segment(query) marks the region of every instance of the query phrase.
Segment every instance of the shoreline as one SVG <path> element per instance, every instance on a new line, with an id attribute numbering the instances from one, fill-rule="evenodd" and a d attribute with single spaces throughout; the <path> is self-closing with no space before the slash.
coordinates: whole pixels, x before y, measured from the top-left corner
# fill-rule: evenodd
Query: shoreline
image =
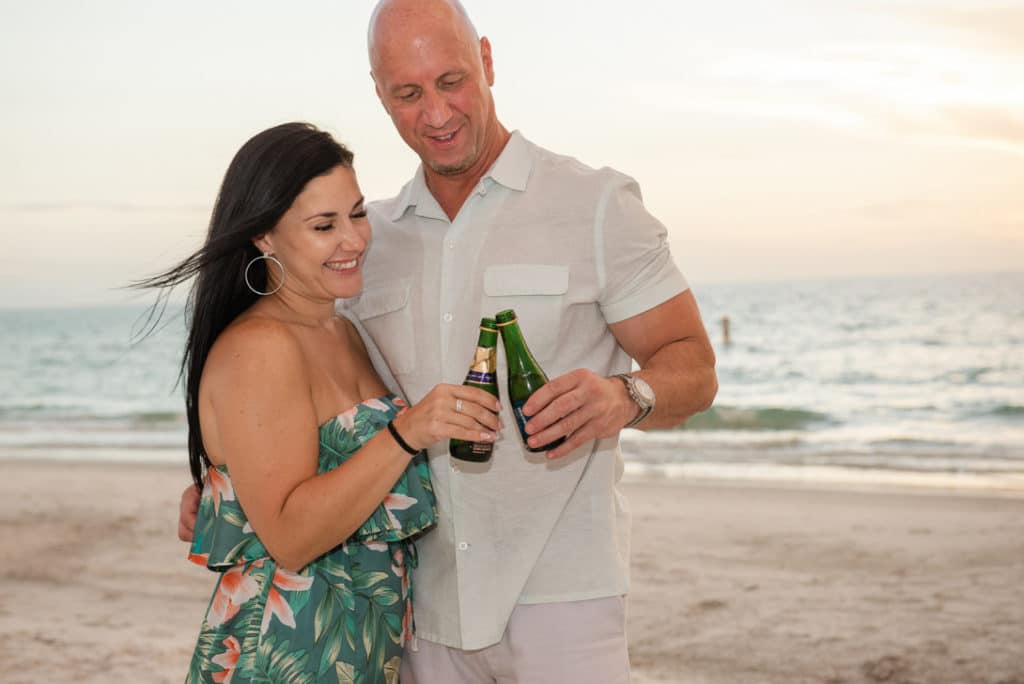
<path id="1" fill-rule="evenodd" d="M 812 490 L 905 493 L 930 493 L 938 495 L 1016 498 L 1024 498 L 1024 463 L 1020 471 L 984 472 L 928 471 L 889 468 L 748 462 L 695 462 L 651 464 L 633 461 L 626 458 L 622 484 L 667 482 L 682 485 L 707 486 L 738 486 Z M 187 482 L 188 476 L 183 449 L 171 448 L 108 447 L 96 448 L 65 447 L 49 449 L 0 447 L 0 464 L 31 463 L 49 463 L 178 468 Z"/>

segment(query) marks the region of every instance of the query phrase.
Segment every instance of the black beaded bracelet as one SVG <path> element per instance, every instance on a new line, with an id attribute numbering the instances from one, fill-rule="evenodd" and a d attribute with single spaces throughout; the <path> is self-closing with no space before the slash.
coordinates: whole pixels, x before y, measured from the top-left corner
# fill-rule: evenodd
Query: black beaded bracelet
<path id="1" fill-rule="evenodd" d="M 401 436 L 393 424 L 393 420 L 387 423 L 387 429 L 401 448 L 412 456 L 418 455 L 419 451 L 411 447 Z"/>

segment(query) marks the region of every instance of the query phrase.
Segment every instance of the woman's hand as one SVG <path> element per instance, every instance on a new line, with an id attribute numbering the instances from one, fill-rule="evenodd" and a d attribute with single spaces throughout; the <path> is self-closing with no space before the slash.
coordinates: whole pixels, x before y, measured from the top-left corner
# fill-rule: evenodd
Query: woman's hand
<path id="1" fill-rule="evenodd" d="M 472 386 L 439 384 L 415 405 L 405 410 L 394 419 L 394 425 L 407 443 L 415 449 L 423 449 L 442 440 L 454 438 L 472 442 L 494 441 L 501 426 L 497 413 L 501 409 L 498 399 L 483 390 Z"/>

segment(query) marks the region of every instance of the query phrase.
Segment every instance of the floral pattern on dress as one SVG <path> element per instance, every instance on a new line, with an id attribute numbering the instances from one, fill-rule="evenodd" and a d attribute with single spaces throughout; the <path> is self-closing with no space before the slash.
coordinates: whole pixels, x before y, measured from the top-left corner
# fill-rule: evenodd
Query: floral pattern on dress
<path id="1" fill-rule="evenodd" d="M 237 500 L 226 467 L 212 467 L 207 474 L 189 559 L 219 573 L 186 679 L 188 684 L 210 683 L 387 684 L 397 683 L 402 647 L 412 634 L 412 589 L 409 569 L 417 564 L 413 537 L 435 524 L 436 508 L 425 453 L 414 458 L 383 502 L 347 541 L 294 573 L 277 566 L 253 530 Z M 395 396 L 366 400 L 319 427 L 319 473 L 328 472 L 348 459 L 407 406 Z"/>

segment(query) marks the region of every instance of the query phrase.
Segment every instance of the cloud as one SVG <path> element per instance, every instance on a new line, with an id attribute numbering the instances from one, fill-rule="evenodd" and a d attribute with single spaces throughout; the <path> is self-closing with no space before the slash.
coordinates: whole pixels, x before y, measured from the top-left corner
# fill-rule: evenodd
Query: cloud
<path id="1" fill-rule="evenodd" d="M 993 108 L 959 106 L 946 108 L 943 113 L 955 132 L 966 136 L 1008 143 L 1012 145 L 1024 145 L 1024 113 Z"/>
<path id="2" fill-rule="evenodd" d="M 876 129 L 901 139 L 941 145 L 957 145 L 998 151 L 1024 157 L 1024 112 L 1015 109 L 991 105 L 952 104 L 934 109 L 906 110 L 892 110 L 876 109 L 870 119 Z"/>
<path id="3" fill-rule="evenodd" d="M 127 213 L 174 212 L 183 213 L 207 213 L 211 212 L 211 207 L 206 205 L 151 205 L 111 202 L 72 202 L 32 202 L 4 205 L 0 205 L 0 210 L 30 213 L 47 213 L 85 211 L 93 211 Z"/>
<path id="4" fill-rule="evenodd" d="M 849 211 L 850 215 L 875 222 L 896 223 L 902 223 L 911 220 L 919 220 L 923 213 L 936 211 L 936 202 L 924 200 L 905 200 L 903 201 L 883 201 L 864 204 L 853 208 Z"/>
<path id="5" fill-rule="evenodd" d="M 842 39 L 812 50 L 732 51 L 681 90 L 669 88 L 667 84 L 645 84 L 633 91 L 652 105 L 673 107 L 685 111 L 703 111 L 760 120 L 802 122 L 855 135 L 880 135 L 929 144 L 974 146 L 1024 156 L 1024 94 L 1018 87 L 1024 77 L 1024 61 L 964 49 L 959 45 L 919 37 L 905 42 L 879 38 L 869 43 Z"/>
<path id="6" fill-rule="evenodd" d="M 965 38 L 972 38 L 972 45 L 989 51 L 1024 57 L 1024 3 L 986 3 L 979 1 L 968 6 L 938 8 L 934 7 L 914 9 L 911 13 L 928 24 L 950 31 L 958 33 Z"/>

